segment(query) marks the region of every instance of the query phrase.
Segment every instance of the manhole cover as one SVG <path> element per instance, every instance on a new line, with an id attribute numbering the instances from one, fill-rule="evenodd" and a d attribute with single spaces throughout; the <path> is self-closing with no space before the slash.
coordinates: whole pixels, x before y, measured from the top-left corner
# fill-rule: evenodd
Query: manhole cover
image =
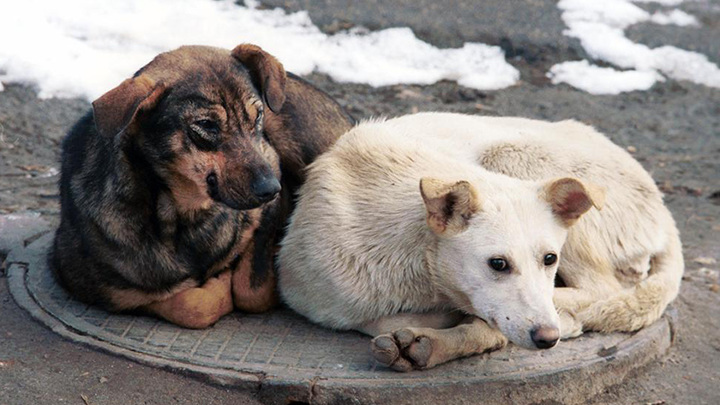
<path id="1" fill-rule="evenodd" d="M 381 403 L 404 404 L 475 401 L 480 398 L 487 404 L 557 401 L 563 403 L 583 402 L 586 398 L 623 379 L 628 372 L 662 355 L 671 344 L 671 324 L 668 316 L 636 334 L 588 335 L 566 342 L 548 351 L 530 351 L 511 346 L 501 351 L 449 363 L 428 371 L 401 374 L 386 369 L 374 362 L 369 351 L 369 338 L 358 333 L 337 333 L 315 326 L 287 309 L 261 315 L 231 314 L 207 330 L 187 330 L 150 317 L 112 314 L 74 301 L 58 286 L 46 264 L 46 253 L 52 242 L 52 232 L 24 247 L 10 252 L 8 273 L 10 289 L 18 304 L 51 329 L 67 338 L 148 364 L 171 368 L 207 378 L 219 383 L 243 387 L 256 391 L 260 399 L 269 403 L 305 402 L 323 404 L 348 403 Z"/>

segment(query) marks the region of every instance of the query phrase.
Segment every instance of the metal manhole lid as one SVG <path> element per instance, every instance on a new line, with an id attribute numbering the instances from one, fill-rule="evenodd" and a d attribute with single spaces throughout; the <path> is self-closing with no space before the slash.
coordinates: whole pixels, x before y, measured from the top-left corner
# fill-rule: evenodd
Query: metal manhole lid
<path id="1" fill-rule="evenodd" d="M 46 263 L 46 253 L 52 242 L 52 232 L 25 247 L 13 250 L 8 258 L 8 274 L 10 291 L 18 303 L 38 320 L 66 338 L 147 364 L 180 370 L 225 384 L 245 387 L 257 391 L 260 399 L 270 403 L 285 403 L 291 400 L 315 403 L 386 403 L 453 402 L 482 397 L 483 403 L 532 402 L 555 400 L 564 403 L 580 403 L 608 386 L 620 382 L 628 372 L 664 354 L 672 342 L 671 318 L 667 316 L 636 334 L 589 334 L 567 341 L 548 351 L 531 351 L 512 346 L 496 352 L 456 361 L 422 372 L 398 373 L 379 366 L 370 354 L 368 337 L 354 332 L 334 332 L 312 324 L 287 309 L 256 315 L 232 313 L 207 330 L 187 330 L 151 317 L 113 314 L 75 301 L 58 285 Z"/>

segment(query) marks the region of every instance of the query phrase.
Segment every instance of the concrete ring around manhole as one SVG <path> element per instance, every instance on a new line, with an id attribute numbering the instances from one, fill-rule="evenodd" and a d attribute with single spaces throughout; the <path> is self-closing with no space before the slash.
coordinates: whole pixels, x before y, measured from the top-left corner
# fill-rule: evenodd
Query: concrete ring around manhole
<path id="1" fill-rule="evenodd" d="M 431 370 L 406 373 L 398 373 L 379 366 L 371 356 L 368 337 L 354 332 L 335 332 L 313 325 L 291 311 L 283 309 L 260 315 L 233 313 L 206 330 L 187 330 L 154 318 L 123 314 L 112 314 L 72 300 L 56 282 L 46 263 L 46 255 L 54 236 L 50 232 L 27 245 L 13 249 L 7 259 L 9 287 L 14 299 L 36 319 L 57 333 L 71 340 L 146 364 L 177 370 L 222 384 L 253 390 L 264 403 L 371 404 L 466 403 L 481 399 L 483 404 L 530 403 L 553 401 L 566 404 L 585 402 L 587 398 L 621 381 L 633 370 L 663 355 L 672 343 L 672 316 L 667 314 L 656 323 L 634 334 L 587 334 L 546 351 L 530 351 L 511 346 L 499 351 L 451 362 Z"/>

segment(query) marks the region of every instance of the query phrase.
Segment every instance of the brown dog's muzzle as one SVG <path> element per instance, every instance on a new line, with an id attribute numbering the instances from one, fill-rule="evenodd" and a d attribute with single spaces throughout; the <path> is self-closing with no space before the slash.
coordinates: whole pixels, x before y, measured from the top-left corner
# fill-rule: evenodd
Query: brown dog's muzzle
<path id="1" fill-rule="evenodd" d="M 251 190 L 256 198 L 264 203 L 271 200 L 280 192 L 281 188 L 280 183 L 271 171 L 269 174 L 263 174 L 256 176 L 251 184 Z"/>
<path id="2" fill-rule="evenodd" d="M 206 178 L 209 196 L 214 200 L 234 209 L 245 210 L 256 208 L 274 199 L 281 190 L 281 186 L 270 165 L 256 153 L 252 153 L 253 158 L 235 159 L 229 159 L 222 173 L 212 171 Z"/>

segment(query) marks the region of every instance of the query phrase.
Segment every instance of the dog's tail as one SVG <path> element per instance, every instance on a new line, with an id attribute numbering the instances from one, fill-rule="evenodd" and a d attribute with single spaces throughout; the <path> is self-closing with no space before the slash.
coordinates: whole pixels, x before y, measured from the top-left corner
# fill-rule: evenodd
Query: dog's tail
<path id="1" fill-rule="evenodd" d="M 625 289 L 610 297 L 593 303 L 576 315 L 582 324 L 584 329 L 602 332 L 633 332 L 649 325 L 656 321 L 662 315 L 669 303 L 677 297 L 684 269 L 684 262 L 681 243 L 676 229 L 673 225 L 665 250 L 653 258 L 651 264 L 650 275 L 631 289 Z"/>

